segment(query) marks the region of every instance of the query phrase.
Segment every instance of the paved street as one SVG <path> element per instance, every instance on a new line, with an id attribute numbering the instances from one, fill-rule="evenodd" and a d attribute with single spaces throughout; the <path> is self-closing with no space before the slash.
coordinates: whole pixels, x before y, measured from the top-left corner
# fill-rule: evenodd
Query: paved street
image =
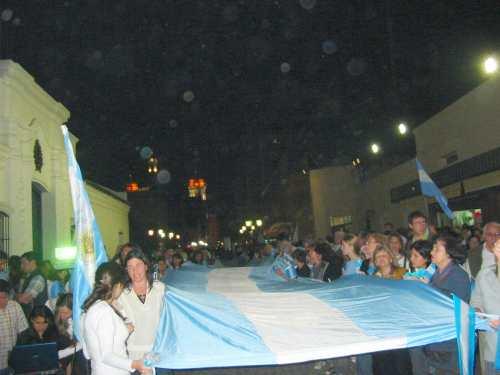
<path id="1" fill-rule="evenodd" d="M 202 370 L 180 371 L 174 371 L 170 374 L 181 375 L 347 375 L 356 374 L 355 365 L 350 357 L 346 357 L 333 360 L 303 363 L 299 364 L 288 365 L 269 367 L 255 367 L 233 368 L 219 368 Z"/>

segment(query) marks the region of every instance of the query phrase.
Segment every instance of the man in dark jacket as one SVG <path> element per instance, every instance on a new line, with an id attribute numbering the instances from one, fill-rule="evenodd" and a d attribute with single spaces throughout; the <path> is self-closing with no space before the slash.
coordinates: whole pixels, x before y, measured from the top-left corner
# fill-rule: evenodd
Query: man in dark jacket
<path id="1" fill-rule="evenodd" d="M 35 256 L 35 253 L 31 251 L 23 254 L 21 258 L 21 268 L 25 275 L 24 281 L 22 283 L 20 292 L 16 297 L 17 300 L 21 305 L 27 317 L 29 316 L 33 307 L 43 305 L 47 302 L 48 298 L 47 284 L 46 280 L 40 272 L 38 268 L 38 263 Z"/>

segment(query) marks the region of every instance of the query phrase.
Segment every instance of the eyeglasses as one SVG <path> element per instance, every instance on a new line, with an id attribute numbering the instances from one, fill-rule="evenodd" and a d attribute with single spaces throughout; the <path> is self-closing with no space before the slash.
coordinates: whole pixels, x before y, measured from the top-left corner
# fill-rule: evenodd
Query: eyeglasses
<path id="1" fill-rule="evenodd" d="M 488 237 L 493 237 L 500 238 L 500 232 L 485 232 L 485 236 Z"/>

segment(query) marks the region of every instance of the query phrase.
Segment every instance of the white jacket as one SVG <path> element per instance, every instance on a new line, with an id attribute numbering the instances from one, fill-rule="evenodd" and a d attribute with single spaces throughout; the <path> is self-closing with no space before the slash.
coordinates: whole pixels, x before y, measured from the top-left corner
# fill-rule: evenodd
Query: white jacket
<path id="1" fill-rule="evenodd" d="M 82 326 L 83 346 L 85 356 L 91 360 L 92 375 L 127 375 L 134 370 L 131 368 L 132 360 L 127 357 L 126 343 L 129 333 L 127 328 L 124 322 L 107 302 L 103 301 L 99 301 L 94 303 L 82 318 L 83 322 Z"/>

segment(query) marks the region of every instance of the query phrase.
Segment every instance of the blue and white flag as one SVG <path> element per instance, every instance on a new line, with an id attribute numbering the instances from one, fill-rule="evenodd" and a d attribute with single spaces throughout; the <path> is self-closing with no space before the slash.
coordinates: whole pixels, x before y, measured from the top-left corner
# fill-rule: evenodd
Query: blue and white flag
<path id="1" fill-rule="evenodd" d="M 453 294 L 453 300 L 455 312 L 455 322 L 457 334 L 458 356 L 460 375 L 474 375 L 475 337 L 475 331 L 476 327 L 475 320 L 475 312 L 473 308 Z"/>
<path id="2" fill-rule="evenodd" d="M 167 273 L 166 281 L 168 286 L 165 298 L 165 304 L 153 351 L 158 361 L 155 365 L 160 368 L 177 369 L 288 364 L 394 349 L 418 346 L 455 339 L 456 331 L 453 301 L 428 285 L 417 281 L 397 281 L 359 275 L 345 276 L 333 283 L 325 283 L 307 279 L 285 280 L 271 272 L 271 266 L 211 269 L 194 265 Z"/>
<path id="3" fill-rule="evenodd" d="M 454 219 L 454 215 L 448 206 L 448 200 L 433 181 L 424 169 L 421 163 L 416 159 L 417 170 L 418 172 L 421 189 L 422 194 L 429 197 L 434 197 L 440 206 L 443 211 L 450 219 Z"/>
<path id="4" fill-rule="evenodd" d="M 107 256 L 98 226 L 85 188 L 80 169 L 74 154 L 67 127 L 63 125 L 61 127 L 64 138 L 64 144 L 68 161 L 68 169 L 73 207 L 75 228 L 75 235 L 77 251 L 75 263 L 71 277 L 71 286 L 73 294 L 73 328 L 76 339 L 80 340 L 79 334 L 81 306 L 92 290 L 94 283 L 95 272 L 98 266 L 107 260 Z"/>

